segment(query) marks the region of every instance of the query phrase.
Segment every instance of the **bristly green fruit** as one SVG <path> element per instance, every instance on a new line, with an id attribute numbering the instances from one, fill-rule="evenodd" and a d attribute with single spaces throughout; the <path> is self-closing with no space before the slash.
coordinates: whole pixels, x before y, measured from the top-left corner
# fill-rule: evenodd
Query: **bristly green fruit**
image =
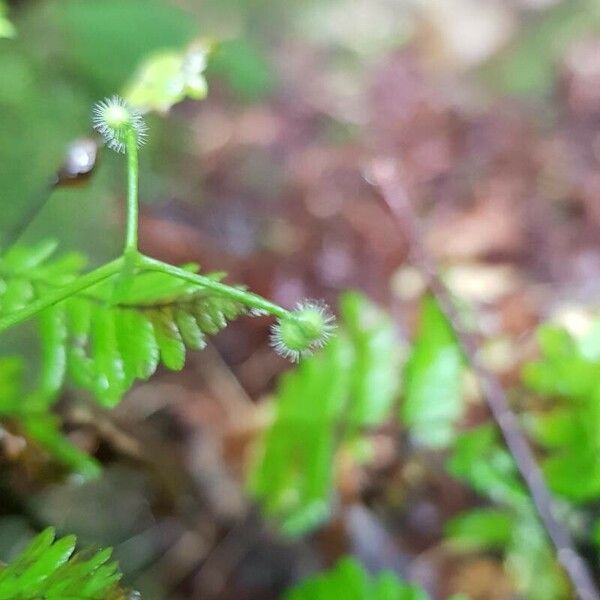
<path id="1" fill-rule="evenodd" d="M 311 300 L 307 300 L 298 304 L 296 308 L 288 318 L 279 319 L 272 329 L 271 340 L 273 348 L 282 356 L 296 363 L 301 358 L 309 355 L 317 349 L 323 347 L 335 329 L 334 318 L 325 304 L 321 302 Z"/>
<path id="2" fill-rule="evenodd" d="M 121 97 L 115 95 L 96 104 L 93 109 L 92 120 L 93 127 L 103 136 L 107 145 L 112 149 L 120 153 L 125 153 L 128 135 L 133 132 L 138 147 L 145 143 L 147 135 L 147 127 L 140 113 L 132 107 Z"/>

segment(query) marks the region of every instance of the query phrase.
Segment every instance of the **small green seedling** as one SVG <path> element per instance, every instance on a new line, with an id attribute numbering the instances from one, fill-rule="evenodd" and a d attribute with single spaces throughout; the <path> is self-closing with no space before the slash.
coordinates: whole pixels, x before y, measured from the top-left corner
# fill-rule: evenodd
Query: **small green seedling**
<path id="1" fill-rule="evenodd" d="M 115 96 L 97 104 L 93 111 L 93 126 L 103 137 L 108 147 L 127 156 L 127 180 L 128 184 L 126 237 L 122 256 L 74 279 L 68 283 L 48 292 L 19 309 L 0 316 L 0 332 L 32 317 L 64 300 L 83 293 L 102 282 L 113 278 L 115 284 L 110 301 L 116 304 L 125 297 L 131 289 L 137 276 L 149 272 L 159 273 L 195 286 L 197 290 L 239 304 L 252 314 L 265 314 L 274 316 L 277 320 L 272 329 L 273 348 L 280 354 L 294 361 L 323 346 L 333 330 L 333 317 L 322 302 L 303 301 L 291 312 L 249 291 L 224 284 L 212 277 L 204 276 L 141 254 L 138 249 L 138 148 L 144 144 L 147 134 L 147 127 L 141 114 L 120 97 Z"/>

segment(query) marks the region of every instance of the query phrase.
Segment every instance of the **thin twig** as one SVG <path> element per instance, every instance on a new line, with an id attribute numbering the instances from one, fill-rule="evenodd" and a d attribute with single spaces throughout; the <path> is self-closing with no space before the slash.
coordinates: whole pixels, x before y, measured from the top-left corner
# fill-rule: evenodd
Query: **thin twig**
<path id="1" fill-rule="evenodd" d="M 504 438 L 506 444 L 529 491 L 535 507 L 556 550 L 557 556 L 571 581 L 573 587 L 581 600 L 600 600 L 598 590 L 586 563 L 578 553 L 568 531 L 555 515 L 555 501 L 545 483 L 541 472 L 526 438 L 520 429 L 516 415 L 510 408 L 505 392 L 495 376 L 483 366 L 478 356 L 476 341 L 466 330 L 449 292 L 437 273 L 436 267 L 425 248 L 419 222 L 393 160 L 379 159 L 372 164 L 368 176 L 369 180 L 380 189 L 382 197 L 407 239 L 412 257 L 416 265 L 426 276 L 430 290 L 453 327 L 457 338 L 480 383 L 486 403 Z"/>

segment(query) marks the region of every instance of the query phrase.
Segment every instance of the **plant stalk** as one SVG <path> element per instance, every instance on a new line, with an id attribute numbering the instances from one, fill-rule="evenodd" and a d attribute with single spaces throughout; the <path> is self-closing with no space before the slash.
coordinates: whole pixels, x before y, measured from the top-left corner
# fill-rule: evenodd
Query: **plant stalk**
<path id="1" fill-rule="evenodd" d="M 138 251 L 138 230 L 139 208 L 138 194 L 139 182 L 139 169 L 137 139 L 135 131 L 131 129 L 127 132 L 126 141 L 127 167 L 127 217 L 126 236 L 124 250 L 124 256 L 135 256 Z"/>
<path id="2" fill-rule="evenodd" d="M 251 308 L 265 312 L 276 317 L 285 319 L 294 318 L 292 313 L 256 294 L 237 288 L 226 285 L 202 275 L 192 273 L 180 268 L 146 256 L 141 256 L 138 262 L 138 266 L 142 269 L 164 273 L 192 283 L 215 292 L 223 297 L 233 300 Z"/>
<path id="3" fill-rule="evenodd" d="M 34 316 L 45 309 L 58 303 L 99 283 L 120 272 L 124 264 L 124 258 L 121 257 L 84 275 L 80 276 L 72 282 L 52 291 L 48 291 L 44 296 L 32 302 L 23 308 L 0 317 L 0 332 L 8 329 Z"/>

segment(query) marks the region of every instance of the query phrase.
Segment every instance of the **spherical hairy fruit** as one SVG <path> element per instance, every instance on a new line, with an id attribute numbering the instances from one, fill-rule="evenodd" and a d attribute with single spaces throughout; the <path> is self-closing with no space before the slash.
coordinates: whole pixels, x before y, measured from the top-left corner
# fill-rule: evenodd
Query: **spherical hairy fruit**
<path id="1" fill-rule="evenodd" d="M 281 355 L 295 362 L 302 357 L 309 355 L 315 350 L 323 346 L 331 335 L 335 327 L 333 323 L 334 318 L 324 303 L 309 300 L 299 303 L 290 317 L 279 319 L 272 329 L 271 340 L 274 349 Z"/>
<path id="2" fill-rule="evenodd" d="M 122 104 L 115 102 L 106 105 L 103 111 L 103 118 L 108 128 L 115 130 L 119 130 L 129 125 L 130 121 L 130 117 L 128 109 Z"/>
<path id="3" fill-rule="evenodd" d="M 122 153 L 126 151 L 127 135 L 134 133 L 137 145 L 141 146 L 146 140 L 147 127 L 140 113 L 129 106 L 123 98 L 115 95 L 96 104 L 93 109 L 92 120 L 93 127 L 104 137 L 106 143 L 111 149 Z"/>

